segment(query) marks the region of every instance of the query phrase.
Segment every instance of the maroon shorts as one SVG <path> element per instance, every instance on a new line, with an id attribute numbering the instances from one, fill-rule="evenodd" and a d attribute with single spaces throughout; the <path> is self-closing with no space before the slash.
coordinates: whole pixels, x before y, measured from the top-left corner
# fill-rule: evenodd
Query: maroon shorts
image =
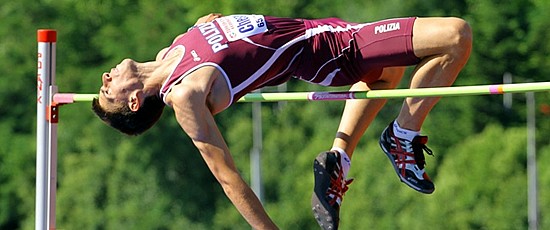
<path id="1" fill-rule="evenodd" d="M 351 23 L 335 18 L 315 20 L 306 20 L 306 28 L 314 33 L 318 30 L 328 27 L 332 28 L 329 33 L 324 32 L 312 37 L 303 52 L 303 59 L 306 64 L 298 72 L 298 77 L 305 76 L 332 76 L 330 86 L 347 85 L 360 81 L 369 83 L 378 80 L 382 69 L 386 67 L 415 65 L 419 63 L 420 59 L 414 55 L 412 43 L 412 28 L 416 18 L 400 18 L 384 20 L 371 23 Z M 303 79 L 311 82 L 324 84 L 313 79 Z"/>
<path id="2" fill-rule="evenodd" d="M 412 30 L 414 22 L 416 18 L 406 18 L 402 19 L 393 19 L 375 22 L 364 27 L 354 34 L 354 44 L 357 48 L 356 54 L 353 54 L 352 65 L 363 71 L 368 71 L 372 69 L 395 66 L 405 66 L 418 64 L 420 59 L 414 55 L 412 41 Z M 378 79 L 370 79 L 366 81 L 372 81 Z"/>

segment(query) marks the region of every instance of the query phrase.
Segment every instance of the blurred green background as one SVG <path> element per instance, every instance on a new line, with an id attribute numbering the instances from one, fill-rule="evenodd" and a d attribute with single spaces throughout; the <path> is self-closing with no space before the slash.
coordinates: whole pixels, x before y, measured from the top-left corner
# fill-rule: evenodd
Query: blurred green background
<path id="1" fill-rule="evenodd" d="M 183 32 L 201 16 L 211 12 L 227 14 L 247 13 L 306 18 L 335 17 L 360 22 L 407 16 L 456 16 L 466 19 L 471 24 L 474 34 L 474 48 L 470 60 L 455 85 L 498 84 L 506 72 L 513 74 L 513 82 L 547 81 L 550 74 L 550 0 L 408 0 L 364 1 L 292 0 L 235 0 L 213 1 L 183 0 L 88 0 L 21 0 L 0 2 L 0 229 L 34 229 L 36 134 L 36 29 L 51 28 L 58 30 L 57 55 L 57 83 L 61 92 L 96 93 L 100 84 L 100 75 L 126 57 L 142 61 L 152 60 L 161 48 L 168 46 L 175 36 Z M 436 156 L 427 158 L 427 169 L 436 184 L 436 192 L 431 195 L 422 195 L 401 184 L 378 146 L 377 139 L 383 128 L 396 116 L 402 100 L 390 100 L 365 135 L 355 154 L 350 175 L 356 178 L 345 197 L 341 213 L 341 229 L 519 229 L 528 228 L 526 153 L 527 136 L 525 94 L 514 94 L 512 109 L 503 108 L 503 96 L 475 96 L 443 98 L 431 113 L 422 131 L 430 137 L 430 145 Z M 179 128 L 170 109 L 166 109 L 161 122 L 142 136 L 128 137 L 116 132 L 95 118 L 87 102 L 61 106 L 59 128 L 59 138 L 57 225 L 58 229 L 245 229 L 250 228 L 226 197 L 188 138 Z M 284 104 L 266 103 L 262 105 L 263 144 L 262 167 L 265 204 L 267 211 L 282 229 L 318 229 L 310 210 L 310 198 L 313 184 L 312 161 L 319 152 L 330 148 L 344 102 L 293 102 Z M 549 92 L 536 93 L 540 229 L 550 229 L 550 139 Z M 216 117 L 244 179 L 250 180 L 249 155 L 252 144 L 251 103 L 239 103 Z M 327 90 L 294 80 L 286 84 L 289 91 Z M 399 87 L 407 87 L 407 79 Z"/>

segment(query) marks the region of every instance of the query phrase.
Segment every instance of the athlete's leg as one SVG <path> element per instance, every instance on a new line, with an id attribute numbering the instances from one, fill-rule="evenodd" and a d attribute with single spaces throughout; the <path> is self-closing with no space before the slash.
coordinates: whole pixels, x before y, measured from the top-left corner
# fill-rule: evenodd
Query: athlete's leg
<path id="1" fill-rule="evenodd" d="M 472 44 L 472 39 L 471 30 L 469 26 L 464 20 L 456 18 L 419 18 L 414 22 L 413 33 L 413 49 L 416 56 L 422 59 L 412 74 L 410 88 L 422 88 L 427 87 L 450 86 L 455 81 L 456 77 L 468 60 Z M 396 120 L 401 128 L 415 131 L 419 131 L 426 117 L 431 110 L 440 98 L 430 98 L 406 98 L 399 115 Z"/>
<path id="2" fill-rule="evenodd" d="M 359 141 L 370 124 L 374 119 L 387 100 L 385 99 L 367 99 L 363 100 L 347 100 L 345 106 L 337 133 L 333 143 L 333 148 L 339 148 L 343 150 L 351 157 Z M 405 67 L 392 67 L 384 69 L 378 81 L 367 85 L 365 82 L 358 82 L 351 87 L 350 91 L 359 91 L 385 89 L 394 89 L 400 81 L 405 71 Z"/>
<path id="3" fill-rule="evenodd" d="M 324 229 L 337 229 L 339 221 L 339 212 L 344 193 L 348 190 L 348 186 L 352 180 L 347 180 L 347 173 L 350 167 L 349 155 L 350 158 L 360 138 L 369 125 L 386 101 L 382 99 L 371 100 L 367 99 L 364 100 L 347 100 L 337 136 L 334 141 L 333 148 L 343 149 L 348 154 L 337 153 L 333 151 L 322 152 L 314 159 L 314 176 L 315 182 L 314 191 L 312 195 L 312 210 L 315 218 L 319 224 Z M 368 85 L 362 81 L 352 86 L 351 90 L 386 89 L 395 88 L 403 74 L 405 68 L 389 68 L 382 71 L 374 71 L 377 73 L 370 73 L 370 78 L 363 79 L 375 79 L 380 76 L 379 80 Z"/>
<path id="4" fill-rule="evenodd" d="M 414 23 L 412 40 L 413 52 L 420 60 L 412 74 L 410 88 L 449 86 L 454 82 L 458 74 L 467 61 L 471 50 L 471 33 L 470 28 L 466 22 L 457 18 L 418 18 Z M 424 152 L 431 155 L 431 151 L 426 145 L 428 138 L 418 134 L 425 118 L 440 98 L 406 98 L 396 121 L 391 123 L 382 133 L 379 143 L 381 148 L 392 164 L 400 180 L 412 188 L 423 193 L 430 194 L 434 192 L 435 186 L 424 169 L 425 163 Z"/>

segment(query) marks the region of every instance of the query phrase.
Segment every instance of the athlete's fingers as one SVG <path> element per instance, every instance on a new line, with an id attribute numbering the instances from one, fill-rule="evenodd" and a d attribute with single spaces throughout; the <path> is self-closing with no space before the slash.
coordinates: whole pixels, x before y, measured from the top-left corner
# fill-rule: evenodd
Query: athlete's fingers
<path id="1" fill-rule="evenodd" d="M 202 17 L 197 20 L 196 25 L 199 24 L 213 21 L 213 20 L 222 16 L 222 14 L 218 13 L 211 13 Z"/>

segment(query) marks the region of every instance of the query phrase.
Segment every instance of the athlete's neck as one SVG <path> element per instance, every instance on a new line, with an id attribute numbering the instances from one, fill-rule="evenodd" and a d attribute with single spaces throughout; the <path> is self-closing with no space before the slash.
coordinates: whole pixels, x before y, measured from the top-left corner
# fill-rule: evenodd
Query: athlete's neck
<path id="1" fill-rule="evenodd" d="M 143 84 L 143 92 L 147 95 L 158 95 L 162 86 L 164 82 L 170 75 L 177 64 L 178 59 L 173 57 L 167 57 L 167 58 L 160 60 L 141 63 L 136 63 L 136 68 L 140 79 Z"/>

